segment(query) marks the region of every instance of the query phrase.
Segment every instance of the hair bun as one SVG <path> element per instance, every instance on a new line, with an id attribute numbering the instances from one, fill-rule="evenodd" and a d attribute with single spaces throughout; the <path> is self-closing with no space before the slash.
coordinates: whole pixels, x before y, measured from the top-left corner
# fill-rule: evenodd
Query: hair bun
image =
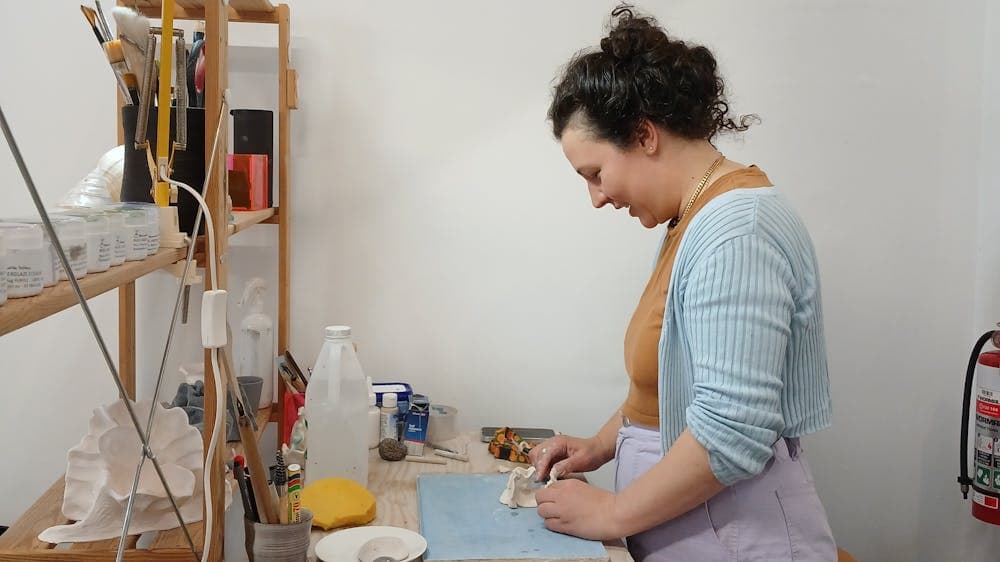
<path id="1" fill-rule="evenodd" d="M 650 18 L 635 16 L 630 6 L 622 6 L 615 9 L 612 13 L 612 26 L 608 36 L 600 40 L 600 48 L 605 53 L 618 61 L 627 62 L 647 55 L 668 40 L 663 31 L 657 27 L 655 21 Z"/>

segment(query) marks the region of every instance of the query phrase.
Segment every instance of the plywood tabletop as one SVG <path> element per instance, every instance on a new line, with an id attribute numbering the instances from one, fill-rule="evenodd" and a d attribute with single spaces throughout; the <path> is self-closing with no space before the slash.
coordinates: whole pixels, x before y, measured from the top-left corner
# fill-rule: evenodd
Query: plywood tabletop
<path id="1" fill-rule="evenodd" d="M 469 455 L 469 462 L 433 457 L 447 461 L 445 465 L 419 463 L 406 461 L 388 462 L 381 459 L 375 450 L 370 451 L 368 489 L 375 495 L 377 504 L 377 517 L 370 525 L 383 525 L 400 527 L 419 532 L 419 522 L 417 492 L 417 475 L 428 473 L 485 473 L 496 472 L 498 466 L 523 466 L 493 458 L 489 453 L 485 444 L 480 441 L 478 432 L 470 432 L 437 444 Z M 606 544 L 610 562 L 634 562 L 625 547 L 620 544 Z M 314 529 L 309 554 L 309 561 L 317 561 L 314 552 L 316 542 L 328 533 Z M 427 446 L 424 456 L 432 456 L 433 450 Z M 558 562 L 574 562 L 564 560 Z"/>

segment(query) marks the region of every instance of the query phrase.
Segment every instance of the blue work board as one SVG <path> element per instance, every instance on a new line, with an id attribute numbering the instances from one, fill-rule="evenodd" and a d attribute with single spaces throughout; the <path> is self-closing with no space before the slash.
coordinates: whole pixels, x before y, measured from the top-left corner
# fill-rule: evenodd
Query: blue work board
<path id="1" fill-rule="evenodd" d="M 495 560 L 608 560 L 607 551 L 601 542 L 586 540 L 549 531 L 535 508 L 512 509 L 498 502 L 508 480 L 507 474 L 420 474 L 417 480 L 419 510 L 421 534 L 427 539 L 428 547 L 423 559 L 427 562 L 438 561 Z"/>

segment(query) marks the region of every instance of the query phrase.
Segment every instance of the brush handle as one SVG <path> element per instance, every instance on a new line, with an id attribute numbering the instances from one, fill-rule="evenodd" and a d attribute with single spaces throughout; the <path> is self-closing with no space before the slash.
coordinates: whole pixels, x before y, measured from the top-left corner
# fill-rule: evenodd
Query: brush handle
<path id="1" fill-rule="evenodd" d="M 405 458 L 406 461 L 429 464 L 446 465 L 448 461 L 431 457 L 416 456 L 412 455 L 407 455 Z"/>
<path id="2" fill-rule="evenodd" d="M 241 417 L 238 425 L 241 440 L 244 446 L 245 458 L 250 471 L 251 483 L 260 513 L 260 523 L 274 524 L 279 521 L 272 495 L 268 486 L 266 475 L 261 459 L 258 447 L 256 434 L 248 424 L 245 417 Z"/>
<path id="3" fill-rule="evenodd" d="M 100 0 L 95 0 L 96 13 L 97 21 L 100 25 L 101 30 L 103 34 L 107 39 L 107 40 L 111 40 L 113 37 L 103 10 L 101 4 Z"/>
<path id="4" fill-rule="evenodd" d="M 469 462 L 468 456 L 465 455 L 442 450 L 435 450 L 434 453 L 435 455 L 465 462 Z"/>

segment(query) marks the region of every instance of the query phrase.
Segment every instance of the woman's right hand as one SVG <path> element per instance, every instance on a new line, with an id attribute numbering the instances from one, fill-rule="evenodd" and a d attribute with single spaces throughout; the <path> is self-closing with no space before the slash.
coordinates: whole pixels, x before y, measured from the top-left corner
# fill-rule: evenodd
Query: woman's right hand
<path id="1" fill-rule="evenodd" d="M 544 441 L 533 448 L 529 454 L 529 458 L 536 471 L 536 481 L 541 481 L 547 478 L 551 470 L 556 470 L 557 477 L 576 472 L 587 472 L 595 470 L 614 458 L 614 451 L 613 447 L 609 450 L 595 437 L 586 439 L 562 435 L 558 435 Z"/>

